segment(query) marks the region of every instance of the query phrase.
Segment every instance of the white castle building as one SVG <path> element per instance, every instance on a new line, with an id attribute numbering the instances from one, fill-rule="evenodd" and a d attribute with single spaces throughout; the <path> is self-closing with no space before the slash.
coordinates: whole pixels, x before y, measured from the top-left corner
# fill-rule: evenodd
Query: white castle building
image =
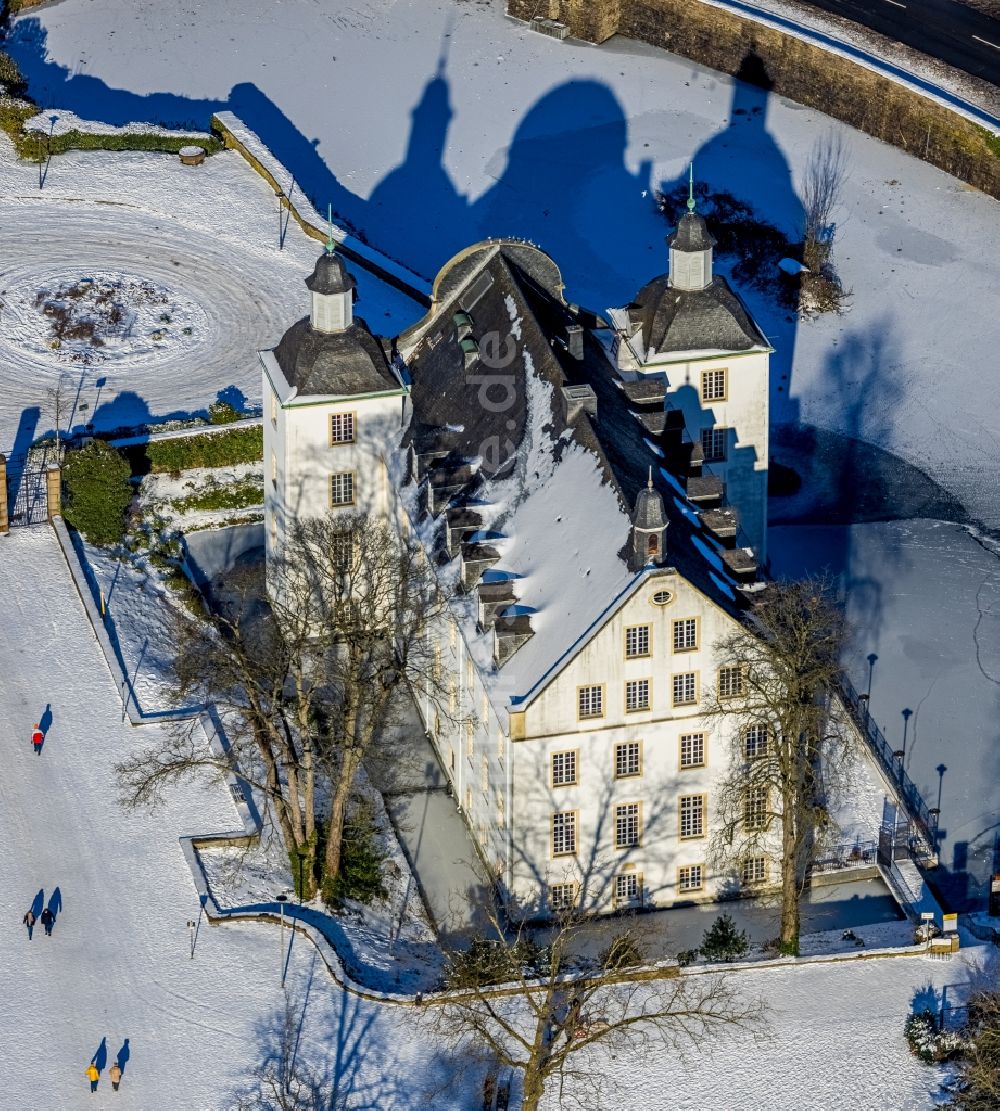
<path id="1" fill-rule="evenodd" d="M 633 304 L 609 312 L 611 327 L 575 312 L 565 303 L 560 270 L 541 249 L 508 240 L 477 244 L 450 260 L 435 280 L 431 311 L 397 340 L 397 357 L 353 315 L 354 282 L 330 244 L 307 281 L 313 306 L 272 351 L 263 352 L 266 545 L 273 554 L 293 517 L 359 510 L 394 517 L 419 538 L 453 600 L 449 619 L 434 633 L 449 704 L 445 714 L 418 690 L 418 708 L 483 858 L 514 916 L 542 916 L 578 898 L 597 911 L 632 905 L 670 906 L 777 879 L 765 856 L 744 860 L 734 874 L 714 875 L 709 859 L 714 782 L 728 762 L 733 725 L 703 716 L 707 690 L 737 691 L 740 673 L 716 657 L 715 644 L 733 630 L 757 585 L 757 563 L 765 557 L 769 346 L 739 298 L 712 269 L 712 237 L 692 205 L 669 242 L 668 272 L 645 285 Z M 762 743 L 752 730 L 739 743 Z"/>

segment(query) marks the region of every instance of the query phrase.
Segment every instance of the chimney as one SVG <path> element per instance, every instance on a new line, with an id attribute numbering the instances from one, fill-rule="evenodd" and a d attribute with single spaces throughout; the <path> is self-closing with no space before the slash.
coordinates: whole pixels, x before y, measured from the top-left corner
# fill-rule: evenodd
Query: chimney
<path id="1" fill-rule="evenodd" d="M 586 412 L 596 419 L 597 415 L 597 401 L 595 391 L 588 385 L 573 385 L 562 388 L 567 423 L 572 424 L 582 412 Z"/>
<path id="2" fill-rule="evenodd" d="M 459 345 L 463 354 L 464 368 L 467 370 L 477 363 L 479 353 L 477 341 L 469 335 L 467 335 L 459 341 Z"/>
<path id="3" fill-rule="evenodd" d="M 567 325 L 566 332 L 566 343 L 569 354 L 576 360 L 582 360 L 584 356 L 584 330 L 582 326 L 578 324 Z"/>

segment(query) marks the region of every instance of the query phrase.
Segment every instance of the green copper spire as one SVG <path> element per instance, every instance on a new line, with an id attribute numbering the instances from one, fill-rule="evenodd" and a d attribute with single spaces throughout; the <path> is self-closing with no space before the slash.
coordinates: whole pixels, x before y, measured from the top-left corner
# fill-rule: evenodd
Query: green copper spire
<path id="1" fill-rule="evenodd" d="M 332 204 L 328 204 L 328 212 L 327 216 L 328 228 L 328 235 L 325 247 L 327 254 L 331 255 L 334 253 L 336 245 L 333 236 L 332 209 Z"/>
<path id="2" fill-rule="evenodd" d="M 693 191 L 693 162 L 689 164 L 689 196 L 687 202 L 687 208 L 690 213 L 693 213 L 695 209 L 695 201 Z"/>

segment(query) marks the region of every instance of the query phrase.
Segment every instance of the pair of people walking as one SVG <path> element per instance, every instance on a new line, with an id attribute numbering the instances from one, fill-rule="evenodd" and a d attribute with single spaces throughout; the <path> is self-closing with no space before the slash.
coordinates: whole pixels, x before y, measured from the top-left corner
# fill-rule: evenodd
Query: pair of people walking
<path id="1" fill-rule="evenodd" d="M 100 1072 L 93 1060 L 85 1071 L 85 1076 L 90 1082 L 92 1094 L 97 1091 L 100 1078 Z M 116 1061 L 108 1070 L 108 1076 L 110 1080 L 114 1091 L 118 1091 L 122 1076 L 122 1069 Z"/>
<path id="2" fill-rule="evenodd" d="M 31 907 L 25 914 L 22 921 L 26 925 L 29 940 L 31 940 L 33 935 L 33 931 L 36 921 L 40 921 L 43 926 L 44 930 L 46 936 L 51 936 L 56 919 L 55 914 L 48 906 L 41 913 L 40 918 L 36 919 L 36 915 Z"/>

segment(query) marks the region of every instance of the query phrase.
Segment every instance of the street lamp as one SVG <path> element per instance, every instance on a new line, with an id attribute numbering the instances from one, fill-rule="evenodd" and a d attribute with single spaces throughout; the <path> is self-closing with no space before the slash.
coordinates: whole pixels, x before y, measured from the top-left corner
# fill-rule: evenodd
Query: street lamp
<path id="1" fill-rule="evenodd" d="M 190 938 L 190 957 L 193 961 L 195 944 L 195 932 L 196 924 L 195 920 L 187 920 L 187 926 L 189 930 Z"/>
<path id="2" fill-rule="evenodd" d="M 285 956 L 283 940 L 284 922 L 284 905 L 288 897 L 286 894 L 282 893 L 275 897 L 280 909 L 280 931 L 279 935 L 281 962 L 281 985 L 284 986 L 285 980 Z"/>
<path id="3" fill-rule="evenodd" d="M 279 251 L 283 249 L 283 232 L 284 228 L 283 217 L 283 202 L 285 198 L 283 191 L 279 189 L 276 194 L 278 205 L 278 226 L 279 236 L 278 241 L 279 247 Z"/>

